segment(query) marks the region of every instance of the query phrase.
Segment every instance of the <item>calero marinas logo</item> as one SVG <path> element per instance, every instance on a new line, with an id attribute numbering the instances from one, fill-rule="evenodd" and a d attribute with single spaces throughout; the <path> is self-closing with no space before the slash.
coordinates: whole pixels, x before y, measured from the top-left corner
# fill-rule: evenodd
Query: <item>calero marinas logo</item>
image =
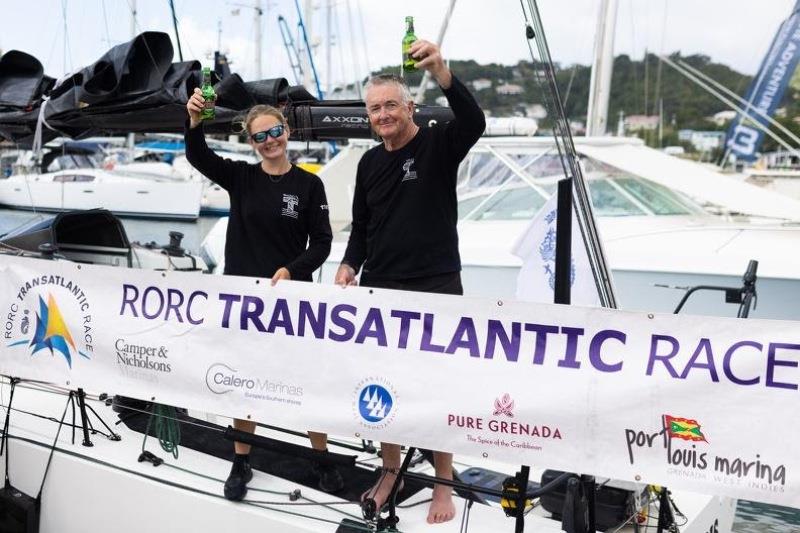
<path id="1" fill-rule="evenodd" d="M 667 434 L 671 438 L 678 438 L 683 440 L 708 442 L 705 436 L 700 430 L 701 426 L 696 420 L 677 417 L 664 414 L 664 424 Z"/>

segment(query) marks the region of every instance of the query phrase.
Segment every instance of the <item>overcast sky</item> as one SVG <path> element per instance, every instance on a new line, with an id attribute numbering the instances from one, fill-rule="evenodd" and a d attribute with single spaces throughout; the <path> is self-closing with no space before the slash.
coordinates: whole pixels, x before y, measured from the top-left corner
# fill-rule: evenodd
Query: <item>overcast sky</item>
<path id="1" fill-rule="evenodd" d="M 640 59 L 646 48 L 654 52 L 702 53 L 747 74 L 754 74 L 781 21 L 787 17 L 795 0 L 619 0 L 614 54 L 626 53 Z M 94 62 L 111 46 L 131 38 L 131 5 L 137 4 L 136 32 L 148 30 L 174 34 L 168 0 L 1 0 L 3 19 L 0 46 L 3 50 L 18 49 L 38 57 L 53 78 Z M 317 0 L 310 21 L 319 76 L 337 83 L 381 66 L 398 63 L 404 15 L 414 15 L 417 37 L 435 40 L 449 2 L 445 0 L 334 0 L 328 17 L 327 0 Z M 247 80 L 255 77 L 255 0 L 174 0 L 184 56 L 208 63 L 207 55 L 217 47 L 218 28 L 221 23 L 221 47 L 229 53 L 233 70 Z M 524 37 L 524 23 L 519 0 L 458 0 L 442 49 L 446 58 L 510 64 L 529 58 Z M 538 0 L 553 59 L 563 64 L 590 63 L 599 0 Z M 283 14 L 295 34 L 297 17 L 294 0 L 261 0 L 263 15 L 262 77 L 293 77 L 280 36 L 276 17 Z M 325 43 L 328 20 L 334 36 L 329 70 Z M 300 0 L 304 9 L 308 0 Z"/>

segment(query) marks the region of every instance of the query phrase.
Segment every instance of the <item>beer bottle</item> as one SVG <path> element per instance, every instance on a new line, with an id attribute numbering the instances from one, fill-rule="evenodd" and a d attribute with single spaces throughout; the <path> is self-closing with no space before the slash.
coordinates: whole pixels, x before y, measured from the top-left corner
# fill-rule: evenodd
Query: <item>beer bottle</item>
<path id="1" fill-rule="evenodd" d="M 416 70 L 416 66 L 417 60 L 412 57 L 409 51 L 412 43 L 416 41 L 417 39 L 414 33 L 413 16 L 405 16 L 406 32 L 402 40 L 402 55 L 401 72 L 411 72 Z"/>
<path id="2" fill-rule="evenodd" d="M 202 69 L 203 80 L 201 88 L 202 95 L 205 101 L 204 106 L 201 112 L 200 117 L 201 120 L 213 120 L 215 117 L 215 105 L 216 95 L 211 80 L 211 69 L 207 67 Z"/>

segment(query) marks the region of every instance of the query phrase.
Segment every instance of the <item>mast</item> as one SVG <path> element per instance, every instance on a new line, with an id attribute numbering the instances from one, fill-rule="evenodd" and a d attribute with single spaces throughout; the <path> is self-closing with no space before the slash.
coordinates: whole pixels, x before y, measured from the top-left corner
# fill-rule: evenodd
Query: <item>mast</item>
<path id="1" fill-rule="evenodd" d="M 176 41 L 178 48 L 179 58 L 182 63 L 183 57 L 181 45 L 180 37 L 178 29 L 178 23 L 174 4 L 174 0 L 169 0 L 170 7 L 173 23 L 175 33 Z"/>
<path id="2" fill-rule="evenodd" d="M 359 54 L 357 50 L 355 38 L 355 27 L 351 10 L 350 0 L 346 0 L 346 6 L 351 45 L 352 56 L 353 60 L 354 76 L 355 81 L 354 85 L 358 98 L 362 98 L 362 93 L 360 79 L 360 73 Z"/>
<path id="3" fill-rule="evenodd" d="M 437 46 L 441 47 L 454 7 L 456 0 L 450 0 L 450 2 L 444 18 L 440 27 L 436 42 Z M 430 73 L 426 70 L 423 75 L 422 79 L 418 88 L 414 99 L 415 103 L 420 104 L 424 101 L 424 97 L 427 85 L 430 78 Z"/>
<path id="4" fill-rule="evenodd" d="M 130 29 L 131 40 L 136 37 L 136 32 L 137 0 L 131 0 L 129 5 L 131 10 Z M 133 159 L 133 156 L 135 144 L 135 133 L 129 133 L 127 137 L 127 147 L 130 152 L 131 159 Z M 176 31 L 176 38 L 177 36 L 177 29 Z"/>
<path id="5" fill-rule="evenodd" d="M 333 0 L 326 0 L 326 41 L 325 45 L 326 63 L 326 94 L 331 94 L 333 89 L 332 76 L 331 51 L 332 41 L 331 25 L 332 23 L 332 8 Z"/>
<path id="6" fill-rule="evenodd" d="M 311 65 L 312 59 L 312 49 L 311 42 L 313 39 L 313 0 L 305 0 L 304 10 L 305 16 L 304 19 L 299 10 L 299 4 L 298 7 L 298 15 L 303 25 L 304 23 L 303 36 L 304 43 L 307 49 L 308 68 L 304 68 L 304 77 L 303 84 L 307 87 L 312 87 L 314 83 Z"/>
<path id="7" fill-rule="evenodd" d="M 256 0 L 254 5 L 255 17 L 254 21 L 255 25 L 255 80 L 262 80 L 262 22 L 261 18 L 263 14 L 260 0 Z"/>
<path id="8" fill-rule="evenodd" d="M 613 46 L 617 7 L 617 0 L 601 0 L 595 39 L 593 64 L 591 73 L 586 132 L 587 136 L 605 135 L 607 128 L 608 105 L 613 67 Z"/>

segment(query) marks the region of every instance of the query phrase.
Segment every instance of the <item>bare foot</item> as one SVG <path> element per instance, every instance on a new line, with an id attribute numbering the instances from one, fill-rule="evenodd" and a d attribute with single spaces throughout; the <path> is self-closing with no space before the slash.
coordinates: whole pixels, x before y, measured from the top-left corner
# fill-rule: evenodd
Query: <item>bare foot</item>
<path id="1" fill-rule="evenodd" d="M 452 488 L 447 486 L 436 484 L 433 489 L 432 500 L 429 508 L 429 512 L 426 521 L 430 524 L 447 522 L 453 519 L 456 511 L 452 496 Z"/>
<path id="2" fill-rule="evenodd" d="M 375 485 L 363 493 L 361 497 L 361 501 L 364 501 L 369 498 L 373 499 L 376 504 L 376 510 L 379 512 L 387 500 L 391 492 L 392 487 L 397 477 L 397 474 L 386 471 Z M 399 493 L 403 488 L 404 482 L 401 480 L 398 490 Z"/>

